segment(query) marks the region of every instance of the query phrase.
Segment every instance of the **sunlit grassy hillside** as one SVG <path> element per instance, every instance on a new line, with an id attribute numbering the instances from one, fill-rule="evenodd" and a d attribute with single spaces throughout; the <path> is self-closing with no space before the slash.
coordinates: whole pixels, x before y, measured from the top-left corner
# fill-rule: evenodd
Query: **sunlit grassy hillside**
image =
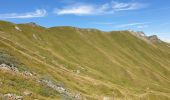
<path id="1" fill-rule="evenodd" d="M 129 31 L 119 31 L 105 32 L 93 29 L 83 29 L 71 27 L 58 27 L 46 28 L 32 24 L 15 24 L 3 21 L 0 21 L 0 64 L 5 63 L 10 65 L 15 64 L 16 67 L 21 70 L 33 72 L 37 74 L 37 77 L 48 79 L 60 84 L 64 87 L 75 93 L 81 93 L 82 99 L 91 100 L 112 100 L 132 100 L 170 100 L 170 45 L 164 42 L 147 42 L 134 35 Z M 0 82 L 3 82 L 0 86 L 0 94 L 11 93 L 15 93 L 22 96 L 23 91 L 28 90 L 33 92 L 33 96 L 23 98 L 30 100 L 37 98 L 44 100 L 56 100 L 64 98 L 61 94 L 48 87 L 42 85 L 36 82 L 34 78 L 30 77 L 26 78 L 24 76 L 16 74 L 12 72 L 0 71 Z"/>

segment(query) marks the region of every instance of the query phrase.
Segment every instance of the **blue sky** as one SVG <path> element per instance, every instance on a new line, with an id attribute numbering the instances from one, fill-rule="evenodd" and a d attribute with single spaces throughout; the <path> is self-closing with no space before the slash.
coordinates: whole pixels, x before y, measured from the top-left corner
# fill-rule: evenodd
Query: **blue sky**
<path id="1" fill-rule="evenodd" d="M 147 35 L 151 35 L 156 34 L 162 39 L 170 42 L 170 0 L 1 0 L 0 7 L 0 20 L 4 20 L 9 21 L 16 23 L 36 22 L 40 25 L 48 27 L 57 26 L 73 26 L 85 28 L 95 28 L 106 31 L 117 30 L 123 30 L 130 29 L 138 31 L 144 31 Z"/>

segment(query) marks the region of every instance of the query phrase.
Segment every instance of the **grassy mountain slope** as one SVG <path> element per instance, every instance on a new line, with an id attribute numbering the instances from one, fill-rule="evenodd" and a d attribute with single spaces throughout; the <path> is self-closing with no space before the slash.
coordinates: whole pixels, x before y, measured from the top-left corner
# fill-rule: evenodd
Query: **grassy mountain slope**
<path id="1" fill-rule="evenodd" d="M 0 50 L 5 51 L 6 55 L 12 55 L 6 59 L 16 59 L 19 64 L 15 65 L 20 69 L 28 70 L 36 73 L 42 78 L 46 78 L 63 85 L 63 86 L 76 93 L 80 93 L 82 97 L 84 97 L 90 100 L 92 99 L 101 100 L 105 98 L 125 99 L 129 100 L 133 99 L 138 100 L 140 99 L 145 100 L 155 100 L 157 99 L 166 100 L 170 99 L 170 48 L 167 43 L 159 42 L 149 43 L 133 35 L 128 31 L 120 31 L 104 32 L 93 29 L 83 29 L 71 27 L 59 27 L 45 28 L 40 26 L 29 24 L 15 24 L 3 21 L 0 21 Z M 21 76 L 17 76 L 17 74 L 11 75 L 12 73 L 0 71 L 0 82 L 4 83 L 2 88 L 0 89 L 0 93 L 4 94 L 5 93 L 13 92 L 22 95 L 23 90 L 29 90 L 33 92 L 35 96 L 27 97 L 26 99 L 36 98 L 47 99 L 62 99 L 61 95 L 50 88 L 46 91 L 47 88 L 37 83 L 31 78 L 28 80 Z M 10 86 L 10 81 L 15 82 L 15 85 Z M 5 63 L 3 59 L 1 63 Z"/>

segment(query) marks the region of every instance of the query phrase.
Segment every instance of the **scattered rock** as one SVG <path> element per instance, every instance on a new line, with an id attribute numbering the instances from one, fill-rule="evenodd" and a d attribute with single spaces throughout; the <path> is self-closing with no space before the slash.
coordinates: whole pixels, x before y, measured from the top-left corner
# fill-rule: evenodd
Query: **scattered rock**
<path id="1" fill-rule="evenodd" d="M 80 93 L 74 93 L 71 91 L 65 88 L 59 84 L 53 82 L 49 80 L 42 79 L 36 78 L 37 81 L 42 84 L 47 86 L 47 87 L 51 88 L 62 95 L 63 95 L 68 98 L 72 100 L 72 99 L 75 100 L 82 100 L 82 97 Z M 6 64 L 1 64 L 0 66 L 0 70 L 4 70 L 9 71 L 17 72 L 17 74 L 19 74 L 23 75 L 27 77 L 32 77 L 34 76 L 31 72 L 27 71 L 19 71 L 18 68 L 14 67 L 15 66 L 10 66 Z M 5 99 L 3 100 L 22 100 L 22 96 L 17 96 L 16 94 L 12 94 L 8 93 L 9 94 L 5 94 L 4 97 Z M 29 91 L 25 91 L 24 90 L 23 95 L 27 96 L 31 96 L 32 94 L 33 93 Z M 77 73 L 80 73 L 80 70 L 76 70 Z M 15 86 L 15 83 L 10 84 L 13 86 Z"/>
<path id="2" fill-rule="evenodd" d="M 41 80 L 42 83 L 44 83 L 49 87 L 50 87 L 60 93 L 64 93 L 66 90 L 61 86 L 57 84 L 54 84 L 52 81 L 48 80 Z"/>
<path id="3" fill-rule="evenodd" d="M 29 91 L 25 91 L 24 90 L 23 95 L 27 96 L 31 96 L 32 94 L 33 93 Z"/>
<path id="4" fill-rule="evenodd" d="M 35 34 L 33 34 L 33 37 L 36 41 L 38 39 Z"/>
<path id="5" fill-rule="evenodd" d="M 62 86 L 58 84 L 56 84 L 49 80 L 40 80 L 38 81 L 46 85 L 59 93 L 67 97 L 68 98 L 76 100 L 82 100 L 82 98 L 80 94 L 78 93 L 73 93 L 66 89 Z"/>
<path id="6" fill-rule="evenodd" d="M 25 71 L 21 73 L 23 74 L 22 75 L 29 77 L 32 77 L 33 75 L 31 72 Z"/>
<path id="7" fill-rule="evenodd" d="M 23 31 L 17 26 L 15 26 L 15 29 L 19 31 Z"/>
<path id="8" fill-rule="evenodd" d="M 15 94 L 9 93 L 8 94 L 4 94 L 3 99 L 4 100 L 23 100 L 23 96 L 19 96 Z"/>

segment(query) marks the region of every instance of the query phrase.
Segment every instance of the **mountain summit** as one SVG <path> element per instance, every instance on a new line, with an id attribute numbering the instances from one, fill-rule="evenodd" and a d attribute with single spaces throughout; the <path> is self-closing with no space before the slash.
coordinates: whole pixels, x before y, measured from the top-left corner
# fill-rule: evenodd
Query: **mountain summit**
<path id="1" fill-rule="evenodd" d="M 0 98 L 7 100 L 13 98 L 18 100 L 22 99 L 27 100 L 33 100 L 37 99 L 42 100 L 170 100 L 170 48 L 167 43 L 162 41 L 156 36 L 146 36 L 143 32 L 125 31 L 117 31 L 105 32 L 93 29 L 86 29 L 67 27 L 52 27 L 54 28 L 34 27 L 38 25 L 34 23 L 26 24 L 15 24 L 8 22 L 0 21 Z"/>

